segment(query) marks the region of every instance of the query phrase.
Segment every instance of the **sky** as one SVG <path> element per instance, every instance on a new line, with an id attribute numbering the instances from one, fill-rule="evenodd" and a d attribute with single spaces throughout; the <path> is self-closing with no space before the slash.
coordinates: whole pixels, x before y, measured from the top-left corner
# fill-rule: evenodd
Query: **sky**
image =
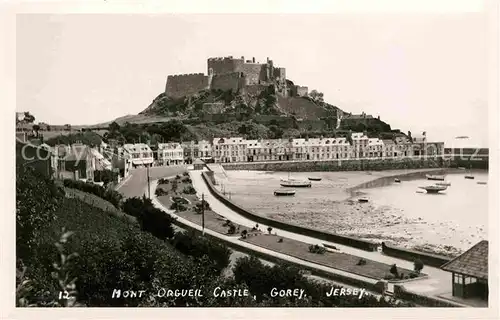
<path id="1" fill-rule="evenodd" d="M 456 136 L 468 136 L 467 145 L 488 146 L 488 51 L 487 18 L 486 13 L 422 14 L 287 14 L 124 15 L 101 14 L 17 15 L 17 78 L 16 111 L 30 111 L 38 121 L 54 124 L 88 125 L 109 121 L 128 114 L 136 114 L 144 110 L 165 87 L 167 76 L 171 74 L 207 72 L 207 57 L 233 56 L 265 62 L 268 56 L 276 66 L 285 67 L 287 78 L 298 84 L 323 92 L 326 101 L 348 112 L 370 114 L 405 132 L 411 131 L 414 136 L 426 131 L 429 140 L 444 141 L 448 145 L 460 146 Z"/>

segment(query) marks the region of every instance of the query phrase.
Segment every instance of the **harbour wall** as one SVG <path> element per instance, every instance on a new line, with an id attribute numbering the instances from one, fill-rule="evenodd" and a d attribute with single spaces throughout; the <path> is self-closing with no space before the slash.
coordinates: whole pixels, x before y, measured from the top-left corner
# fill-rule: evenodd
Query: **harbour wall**
<path id="1" fill-rule="evenodd" d="M 349 246 L 368 251 L 377 251 L 378 244 L 373 242 L 326 232 L 301 226 L 289 223 L 285 223 L 280 221 L 261 216 L 250 211 L 234 203 L 216 189 L 209 174 L 203 171 L 202 176 L 210 191 L 217 199 L 236 212 L 245 217 L 258 223 L 261 223 L 273 227 L 291 232 L 296 233 L 326 241 Z"/>
<path id="2" fill-rule="evenodd" d="M 406 260 L 413 261 L 419 259 L 426 265 L 434 267 L 439 268 L 444 264 L 450 261 L 452 259 L 447 257 L 428 253 L 424 253 L 416 251 L 405 249 L 395 247 L 387 245 L 382 241 L 382 252 L 386 255 Z"/>
<path id="3" fill-rule="evenodd" d="M 300 161 L 285 161 L 263 162 L 227 163 L 220 163 L 225 170 L 242 170 L 265 171 L 286 171 L 303 172 L 326 171 L 376 171 L 389 170 L 412 169 L 437 168 L 441 168 L 444 161 L 440 158 L 391 158 L 389 159 L 355 159 L 339 160 L 317 161 L 308 160 Z"/>

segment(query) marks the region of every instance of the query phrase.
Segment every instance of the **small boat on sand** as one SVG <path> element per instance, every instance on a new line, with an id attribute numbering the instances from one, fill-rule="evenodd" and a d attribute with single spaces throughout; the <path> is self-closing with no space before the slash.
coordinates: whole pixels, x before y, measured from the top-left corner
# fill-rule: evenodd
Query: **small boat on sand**
<path id="1" fill-rule="evenodd" d="M 311 181 L 320 181 L 323 179 L 320 177 L 308 177 L 308 180 Z"/>
<path id="2" fill-rule="evenodd" d="M 427 174 L 426 176 L 427 180 L 433 180 L 440 181 L 444 181 L 445 179 L 444 175 L 431 175 Z"/>
<path id="3" fill-rule="evenodd" d="M 434 183 L 438 186 L 447 186 L 445 187 L 451 186 L 451 183 L 449 182 L 443 181 L 445 182 L 440 182 Z"/>
<path id="4" fill-rule="evenodd" d="M 474 179 L 476 178 L 472 175 L 465 175 L 465 179 Z"/>
<path id="5" fill-rule="evenodd" d="M 311 182 L 309 181 L 294 180 L 288 179 L 290 180 L 281 180 L 280 185 L 283 187 L 311 187 Z"/>
<path id="6" fill-rule="evenodd" d="M 295 190 L 289 189 L 278 189 L 274 191 L 274 195 L 277 196 L 294 196 L 296 192 Z"/>
<path id="7" fill-rule="evenodd" d="M 423 189 L 427 191 L 427 193 L 438 193 L 438 192 L 446 190 L 448 188 L 445 186 L 432 185 L 428 186 L 419 187 L 417 188 Z"/>
<path id="8" fill-rule="evenodd" d="M 398 178 L 395 178 L 394 181 L 395 183 L 399 183 L 402 181 Z"/>
<path id="9" fill-rule="evenodd" d="M 485 181 L 478 181 L 477 184 L 481 185 L 485 185 L 488 183 Z"/>
<path id="10" fill-rule="evenodd" d="M 363 203 L 365 203 L 369 201 L 367 198 L 360 198 L 359 197 L 358 202 Z"/>

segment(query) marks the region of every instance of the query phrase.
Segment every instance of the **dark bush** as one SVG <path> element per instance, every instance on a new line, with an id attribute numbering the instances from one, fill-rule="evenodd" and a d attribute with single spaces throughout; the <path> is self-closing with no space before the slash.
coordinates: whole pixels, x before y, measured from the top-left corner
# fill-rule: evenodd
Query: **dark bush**
<path id="1" fill-rule="evenodd" d="M 414 271 L 418 273 L 420 273 L 424 267 L 424 266 L 423 262 L 419 259 L 416 259 L 414 262 Z"/>
<path id="2" fill-rule="evenodd" d="M 181 176 L 180 175 L 176 175 L 175 179 L 178 180 L 182 179 L 181 178 Z"/>
<path id="3" fill-rule="evenodd" d="M 230 261 L 231 251 L 228 247 L 220 243 L 197 235 L 193 233 L 183 232 L 177 232 L 172 240 L 172 245 L 178 250 L 183 253 L 191 256 L 200 258 L 206 255 L 215 263 L 216 269 L 220 272 L 228 266 Z"/>
<path id="4" fill-rule="evenodd" d="M 188 186 L 184 188 L 183 191 L 184 194 L 196 194 L 196 189 L 195 191 L 194 187 L 190 186 Z"/>
<path id="5" fill-rule="evenodd" d="M 187 172 L 183 172 L 183 176 L 189 176 L 189 173 Z"/>
<path id="6" fill-rule="evenodd" d="M 327 250 L 323 247 L 316 244 L 317 245 L 310 245 L 309 248 L 309 252 L 314 253 L 320 254 L 324 254 L 326 251 Z"/>
<path id="7" fill-rule="evenodd" d="M 188 177 L 187 177 L 183 179 L 182 180 L 183 183 L 188 183 L 188 184 L 192 183 L 192 180 Z"/>
<path id="8" fill-rule="evenodd" d="M 390 273 L 392 274 L 396 277 L 398 277 L 398 273 L 399 275 L 398 270 L 396 264 L 393 264 L 390 269 Z"/>
<path id="9" fill-rule="evenodd" d="M 357 265 L 366 265 L 367 261 L 365 259 L 361 258 L 357 263 Z"/>

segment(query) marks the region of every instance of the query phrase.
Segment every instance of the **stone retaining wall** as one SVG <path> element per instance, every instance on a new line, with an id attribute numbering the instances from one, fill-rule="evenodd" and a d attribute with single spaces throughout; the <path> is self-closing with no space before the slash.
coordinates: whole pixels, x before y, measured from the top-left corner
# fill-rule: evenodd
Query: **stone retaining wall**
<path id="1" fill-rule="evenodd" d="M 301 161 L 264 162 L 228 163 L 221 163 L 225 170 L 244 170 L 267 171 L 290 171 L 301 172 L 324 171 L 376 171 L 389 170 L 412 169 L 435 168 L 440 168 L 443 161 L 439 158 L 397 158 L 395 159 L 355 159 L 341 160 L 313 161 L 309 160 Z"/>
<path id="2" fill-rule="evenodd" d="M 423 263 L 423 264 L 438 268 L 452 259 L 444 256 L 427 253 L 420 252 L 406 249 L 399 248 L 386 245 L 383 241 L 382 246 L 382 252 L 389 256 L 395 257 L 406 260 L 413 261 L 419 258 Z"/>

